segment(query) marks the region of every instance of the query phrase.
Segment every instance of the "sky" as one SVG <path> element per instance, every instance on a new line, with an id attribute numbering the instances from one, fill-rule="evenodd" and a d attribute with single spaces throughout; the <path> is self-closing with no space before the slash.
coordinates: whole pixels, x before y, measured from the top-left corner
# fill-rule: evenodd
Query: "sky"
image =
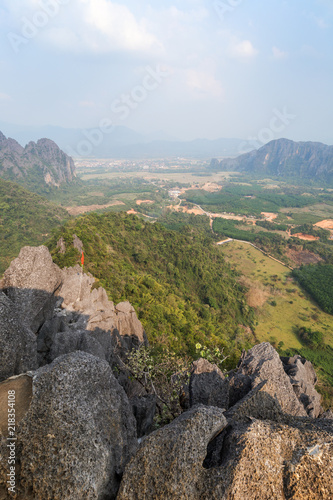
<path id="1" fill-rule="evenodd" d="M 115 125 L 123 125 L 144 134 L 153 135 L 162 131 L 167 137 L 185 140 L 200 138 L 239 138 L 261 143 L 281 137 L 297 140 L 310 140 L 333 144 L 332 110 L 333 106 L 333 0 L 185 0 L 163 1 L 130 0 L 117 2 L 106 0 L 0 0 L 0 121 L 21 125 L 54 125 L 69 128 L 106 128 Z"/>

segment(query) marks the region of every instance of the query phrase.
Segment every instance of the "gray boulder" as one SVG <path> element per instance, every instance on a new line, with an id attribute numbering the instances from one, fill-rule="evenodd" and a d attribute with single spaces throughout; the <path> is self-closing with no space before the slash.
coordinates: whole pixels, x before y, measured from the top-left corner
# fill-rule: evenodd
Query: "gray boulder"
<path id="1" fill-rule="evenodd" d="M 52 316 L 55 303 L 54 293 L 59 287 L 61 283 L 61 270 L 53 263 L 52 258 L 48 250 L 44 245 L 39 247 L 23 247 L 20 252 L 18 257 L 12 261 L 9 267 L 5 272 L 3 278 L 0 283 L 0 287 L 4 292 L 20 309 L 21 316 L 32 331 L 36 333 L 42 324 Z"/>
<path id="2" fill-rule="evenodd" d="M 245 421 L 229 419 L 227 425 L 221 410 L 213 407 L 202 407 L 198 406 L 185 413 L 171 424 L 153 433 L 144 439 L 137 453 L 127 466 L 119 491 L 118 500 L 144 500 L 148 499 L 189 500 L 260 500 L 310 500 L 314 499 L 331 500 L 333 496 L 333 429 L 330 420 L 294 417 L 284 414 L 285 421 L 280 423 L 250 418 Z"/>
<path id="3" fill-rule="evenodd" d="M 138 451 L 126 468 L 119 492 L 117 500 L 176 499 L 199 499 L 203 489 L 203 483 L 205 470 L 202 465 L 207 453 L 207 446 L 210 440 L 228 424 L 221 409 L 210 407 L 198 406 L 184 413 L 170 424 L 154 432 L 144 439 Z"/>
<path id="4" fill-rule="evenodd" d="M 229 383 L 219 368 L 205 359 L 201 358 L 194 362 L 193 361 L 189 386 L 190 405 L 191 407 L 197 404 L 202 404 L 208 406 L 215 406 L 221 408 L 227 409 L 229 405 Z"/>
<path id="5" fill-rule="evenodd" d="M 0 291 L 0 381 L 4 380 L 12 376 L 37 368 L 37 348 L 36 337 L 28 327 L 23 324 L 18 309 L 8 297 Z"/>
<path id="6" fill-rule="evenodd" d="M 106 359 L 105 354 L 106 354 L 100 342 L 87 332 L 83 331 L 69 330 L 62 332 L 58 332 L 54 335 L 52 345 L 49 354 L 49 362 L 51 362 L 62 355 L 77 351 L 81 351 L 89 353 L 102 359 Z"/>
<path id="7" fill-rule="evenodd" d="M 204 477 L 200 499 L 249 500 L 283 500 L 287 498 L 294 500 L 310 500 L 315 499 L 330 500 L 333 496 L 333 443 L 332 428 L 322 420 L 309 420 L 301 418 L 290 417 L 283 423 L 276 423 L 252 419 L 245 423 L 231 423 L 225 430 L 223 438 L 215 450 L 215 456 L 219 460 L 206 464 L 208 468 Z"/>
<path id="8" fill-rule="evenodd" d="M 237 370 L 230 378 L 231 398 L 233 405 L 250 391 L 263 382 L 269 381 L 271 389 L 270 394 L 274 396 L 280 404 L 282 411 L 288 414 L 296 416 L 308 416 L 304 407 L 297 397 L 295 393 L 289 377 L 285 372 L 281 359 L 275 349 L 268 343 L 263 343 L 255 346 L 243 355 Z"/>
<path id="9" fill-rule="evenodd" d="M 29 408 L 17 429 L 17 458 L 20 463 L 17 480 L 18 492 L 22 498 L 32 498 L 36 500 L 52 500 L 115 499 L 125 465 L 135 452 L 137 444 L 135 420 L 126 395 L 114 377 L 108 364 L 94 356 L 79 351 L 56 359 L 53 363 L 36 371 L 33 377 L 33 393 Z M 5 477 L 4 470 L 6 464 L 2 464 L 0 477 Z M 2 452 L 6 444 L 5 438 L 2 442 Z"/>
<path id="10" fill-rule="evenodd" d="M 285 357 L 281 358 L 285 371 L 289 377 L 296 395 L 304 407 L 308 415 L 313 418 L 317 418 L 324 411 L 320 403 L 321 399 L 320 394 L 316 391 L 315 386 L 317 382 L 317 377 L 314 369 L 312 363 L 298 355 L 287 358 Z"/>

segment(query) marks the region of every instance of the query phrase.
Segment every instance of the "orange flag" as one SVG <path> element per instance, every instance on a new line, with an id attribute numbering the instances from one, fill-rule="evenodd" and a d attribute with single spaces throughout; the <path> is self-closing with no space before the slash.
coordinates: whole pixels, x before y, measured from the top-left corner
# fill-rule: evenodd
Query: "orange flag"
<path id="1" fill-rule="evenodd" d="M 81 262 L 82 268 L 84 264 L 84 254 L 82 251 Z"/>

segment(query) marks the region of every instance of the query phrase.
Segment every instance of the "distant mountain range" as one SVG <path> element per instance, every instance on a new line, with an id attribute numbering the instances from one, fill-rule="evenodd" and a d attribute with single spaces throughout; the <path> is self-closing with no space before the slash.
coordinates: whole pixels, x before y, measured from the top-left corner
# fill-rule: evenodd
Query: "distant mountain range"
<path id="1" fill-rule="evenodd" d="M 296 142 L 285 139 L 278 139 L 270 142 L 259 149 L 250 152 L 234 158 L 225 159 L 221 161 L 214 159 L 211 162 L 211 168 L 215 170 L 244 172 L 256 175 L 278 177 L 288 179 L 300 179 L 326 182 L 330 184 L 333 183 L 333 146 L 329 146 L 318 142 Z"/>
<path id="2" fill-rule="evenodd" d="M 46 139 L 39 139 L 36 143 L 31 141 L 23 148 L 15 139 L 8 138 L 0 131 L 0 177 L 9 180 L 17 182 L 34 191 L 40 191 L 42 187 L 52 186 L 56 186 L 73 181 L 75 174 L 75 168 L 73 159 L 63 152 L 52 140 Z"/>
<path id="3" fill-rule="evenodd" d="M 223 138 L 214 140 L 200 139 L 189 141 L 181 141 L 158 131 L 150 135 L 143 135 L 125 126 L 115 126 L 110 133 L 103 133 L 98 129 L 69 129 L 53 126 L 36 127 L 20 126 L 0 122 L 0 129 L 8 136 L 15 137 L 23 146 L 32 140 L 36 141 L 41 137 L 48 137 L 57 143 L 59 147 L 72 157 L 78 157 L 82 156 L 102 158 L 145 158 L 168 157 L 190 157 L 207 159 L 214 156 L 224 157 L 237 155 L 244 141 L 240 139 L 227 139 Z"/>

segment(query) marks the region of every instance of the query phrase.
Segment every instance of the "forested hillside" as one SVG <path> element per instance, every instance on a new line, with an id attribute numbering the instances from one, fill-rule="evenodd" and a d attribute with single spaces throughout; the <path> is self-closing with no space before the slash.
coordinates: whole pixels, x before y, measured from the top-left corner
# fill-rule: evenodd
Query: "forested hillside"
<path id="1" fill-rule="evenodd" d="M 68 218 L 68 213 L 63 209 L 58 206 L 54 205 L 43 198 L 30 192 L 18 185 L 14 183 L 0 179 L 0 246 L 1 250 L 0 257 L 0 274 L 8 267 L 12 259 L 16 257 L 23 246 L 28 245 L 32 246 L 41 244 L 49 238 L 51 230 L 60 224 L 64 219 Z"/>
<path id="2" fill-rule="evenodd" d="M 83 241 L 85 256 L 85 271 L 90 271 L 108 291 L 110 298 L 116 302 L 127 299 L 133 304 L 147 332 L 149 340 L 154 344 L 165 345 L 179 353 L 195 354 L 195 343 L 200 342 L 210 346 L 225 347 L 225 352 L 231 356 L 228 360 L 230 366 L 240 354 L 243 347 L 248 347 L 254 340 L 251 333 L 241 326 L 251 324 L 253 317 L 253 310 L 247 306 L 242 287 L 236 280 L 235 274 L 225 262 L 220 252 L 211 239 L 198 232 L 189 230 L 187 234 L 169 230 L 159 224 L 146 223 L 134 216 L 123 213 L 116 214 L 110 213 L 101 215 L 94 213 L 70 221 L 55 234 L 48 244 L 56 263 L 62 267 L 74 265 L 80 261 L 80 256 L 73 246 L 73 233 Z M 62 255 L 56 244 L 60 237 L 64 239 L 66 247 L 66 253 Z"/>

